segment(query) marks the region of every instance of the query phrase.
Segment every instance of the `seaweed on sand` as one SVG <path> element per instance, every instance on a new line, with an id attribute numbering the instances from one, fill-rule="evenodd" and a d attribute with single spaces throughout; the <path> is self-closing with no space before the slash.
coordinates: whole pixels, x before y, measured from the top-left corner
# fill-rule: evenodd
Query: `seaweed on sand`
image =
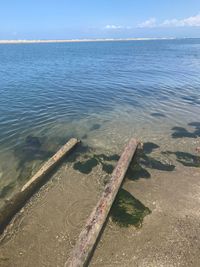
<path id="1" fill-rule="evenodd" d="M 123 189 L 121 189 L 118 193 L 111 209 L 111 216 L 112 220 L 120 226 L 123 227 L 127 227 L 131 225 L 133 225 L 136 227 L 141 227 L 142 225 L 143 220 L 145 216 L 151 213 L 150 209 L 145 206 L 137 199 L 133 196 L 127 191 Z"/>
<path id="2" fill-rule="evenodd" d="M 192 122 L 187 125 L 194 127 L 195 127 L 194 132 L 194 134 L 198 137 L 200 137 L 200 122 Z"/>
<path id="3" fill-rule="evenodd" d="M 143 149 L 138 149 L 138 150 L 130 165 L 126 175 L 127 178 L 131 180 L 137 180 L 141 178 L 145 178 L 147 179 L 151 177 L 151 175 L 147 169 L 146 168 L 159 170 L 162 171 L 173 171 L 175 168 L 175 166 L 170 164 L 163 163 L 160 161 L 150 156 L 149 155 L 156 149 L 160 147 L 157 144 L 149 142 L 143 144 Z"/>
<path id="4" fill-rule="evenodd" d="M 174 152 L 170 151 L 165 151 L 167 152 L 161 152 L 164 154 L 171 155 L 175 155 L 176 157 L 178 162 L 179 162 L 183 165 L 187 167 L 200 167 L 200 156 L 197 156 L 190 153 L 178 151 Z"/>
<path id="5" fill-rule="evenodd" d="M 137 180 L 141 178 L 145 178 L 147 179 L 151 177 L 150 173 L 143 167 L 137 162 L 133 161 L 129 167 L 127 173 L 126 172 L 126 177 L 130 180 Z"/>
<path id="6" fill-rule="evenodd" d="M 92 170 L 94 167 L 98 165 L 98 162 L 96 158 L 91 158 L 87 160 L 82 162 L 80 161 L 76 162 L 73 166 L 74 169 L 79 171 L 80 172 L 85 174 L 89 174 Z"/>
<path id="7" fill-rule="evenodd" d="M 158 117 L 163 118 L 167 116 L 162 113 L 156 112 L 154 113 L 149 114 L 154 117 Z"/>
<path id="8" fill-rule="evenodd" d="M 190 122 L 192 123 L 188 123 L 188 127 L 189 126 L 195 127 L 194 128 L 193 132 L 191 132 L 186 129 L 182 127 L 174 127 L 171 129 L 175 132 L 172 133 L 172 137 L 175 138 L 181 138 L 185 137 L 190 138 L 196 138 L 200 136 L 200 122 Z"/>
<path id="9" fill-rule="evenodd" d="M 156 144 L 151 142 L 147 142 L 143 144 L 143 152 L 147 154 L 149 154 L 155 150 L 155 149 L 159 148 L 159 145 Z"/>
<path id="10" fill-rule="evenodd" d="M 182 127 L 174 127 L 171 129 L 175 132 L 172 133 L 172 137 L 175 138 L 185 138 L 183 137 L 192 138 L 196 138 L 196 134 L 194 132 L 190 132 L 186 129 Z"/>
<path id="11" fill-rule="evenodd" d="M 160 161 L 155 159 L 152 157 L 145 155 L 144 154 L 141 158 L 141 161 L 140 161 L 143 166 L 144 164 L 144 166 L 149 168 L 158 170 L 163 171 L 173 171 L 175 169 L 175 165 L 169 164 L 165 164 Z"/>
<path id="12" fill-rule="evenodd" d="M 119 157 L 117 154 L 110 155 L 100 154 L 87 155 L 86 153 L 85 158 L 87 159 L 74 163 L 73 168 L 78 171 L 85 174 L 89 174 L 93 169 L 95 167 L 99 164 L 101 164 L 103 171 L 104 171 L 109 174 L 113 172 L 114 166 L 111 164 L 107 162 L 116 161 L 120 158 Z"/>

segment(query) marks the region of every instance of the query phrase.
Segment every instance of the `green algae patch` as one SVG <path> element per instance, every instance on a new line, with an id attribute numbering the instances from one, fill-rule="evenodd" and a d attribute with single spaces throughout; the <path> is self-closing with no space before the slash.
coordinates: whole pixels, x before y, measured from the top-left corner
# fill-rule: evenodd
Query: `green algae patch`
<path id="1" fill-rule="evenodd" d="M 150 173 L 138 163 L 137 162 L 133 162 L 130 166 L 126 174 L 126 177 L 130 180 L 137 180 L 141 178 L 145 178 L 147 179 L 151 177 Z"/>
<path id="2" fill-rule="evenodd" d="M 144 154 L 141 158 L 140 163 L 143 165 L 145 165 L 145 167 L 158 170 L 161 171 L 173 171 L 175 169 L 175 165 L 163 163 L 160 161 L 156 159 L 155 159 L 152 157 L 145 155 Z"/>
<path id="3" fill-rule="evenodd" d="M 80 172 L 85 174 L 89 174 L 92 170 L 94 167 L 98 165 L 98 161 L 94 158 L 90 158 L 92 159 L 89 159 L 85 161 L 81 162 L 82 161 L 79 161 L 73 165 L 73 167 L 74 169 L 79 171 Z"/>
<path id="4" fill-rule="evenodd" d="M 192 154 L 190 153 L 179 151 L 174 152 L 170 151 L 164 151 L 166 152 L 162 152 L 162 154 L 167 155 L 174 155 L 176 156 L 176 160 L 183 165 L 187 167 L 195 167 L 199 168 L 200 166 L 200 157 Z"/>
<path id="5" fill-rule="evenodd" d="M 173 127 L 172 130 L 174 131 L 171 136 L 173 137 L 171 138 L 195 138 L 197 137 L 195 132 L 190 132 L 186 129 L 182 127 Z"/>
<path id="6" fill-rule="evenodd" d="M 93 168 L 100 164 L 102 166 L 102 170 L 108 174 L 111 174 L 113 171 L 114 167 L 110 162 L 116 161 L 119 159 L 119 155 L 115 154 L 112 155 L 98 154 L 89 155 L 91 154 L 86 154 L 83 156 L 84 160 L 80 161 L 77 162 L 73 164 L 73 168 L 78 171 L 85 174 L 90 174 L 88 173 L 92 172 Z M 80 157 L 80 154 L 79 155 Z"/>
<path id="7" fill-rule="evenodd" d="M 200 135 L 200 122 L 192 122 L 187 125 L 191 127 L 195 127 L 194 128 L 193 132 L 189 131 L 186 129 L 182 127 L 174 127 L 171 129 L 175 132 L 172 133 L 172 137 L 175 138 L 198 138 Z"/>
<path id="8" fill-rule="evenodd" d="M 151 142 L 147 142 L 143 144 L 143 149 L 138 149 L 136 154 L 132 161 L 126 174 L 126 178 L 130 180 L 140 180 L 138 179 L 143 178 L 147 179 L 151 178 L 151 173 L 150 175 L 149 169 L 153 169 L 161 171 L 172 171 L 175 169 L 175 165 L 164 163 L 157 159 L 156 159 L 149 155 L 150 154 L 156 149 L 160 147 L 156 144 Z"/>
<path id="9" fill-rule="evenodd" d="M 113 172 L 114 168 L 114 166 L 110 164 L 104 164 L 106 163 L 102 164 L 102 170 L 106 172 L 107 174 L 111 174 Z"/>
<path id="10" fill-rule="evenodd" d="M 149 154 L 155 150 L 155 149 L 159 148 L 159 145 L 156 144 L 151 142 L 147 142 L 143 144 L 143 153 L 148 154 Z"/>
<path id="11" fill-rule="evenodd" d="M 111 212 L 111 216 L 113 221 L 121 227 L 127 227 L 133 225 L 138 228 L 142 226 L 142 223 L 145 216 L 151 213 L 150 209 L 145 206 L 137 199 L 133 196 L 127 191 L 123 189 L 120 189 L 119 193 L 117 195 L 112 207 Z"/>

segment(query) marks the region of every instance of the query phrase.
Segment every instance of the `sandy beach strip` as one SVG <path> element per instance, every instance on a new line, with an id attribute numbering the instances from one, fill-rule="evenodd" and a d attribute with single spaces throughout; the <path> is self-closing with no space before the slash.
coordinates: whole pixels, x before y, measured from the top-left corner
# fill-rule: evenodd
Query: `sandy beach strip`
<path id="1" fill-rule="evenodd" d="M 66 43 L 83 42 L 99 42 L 124 41 L 137 41 L 154 40 L 167 40 L 176 39 L 172 37 L 170 38 L 125 38 L 127 39 L 122 38 L 114 39 L 115 38 L 99 39 L 69 39 L 51 40 L 0 40 L 0 44 L 22 44 L 39 43 Z"/>

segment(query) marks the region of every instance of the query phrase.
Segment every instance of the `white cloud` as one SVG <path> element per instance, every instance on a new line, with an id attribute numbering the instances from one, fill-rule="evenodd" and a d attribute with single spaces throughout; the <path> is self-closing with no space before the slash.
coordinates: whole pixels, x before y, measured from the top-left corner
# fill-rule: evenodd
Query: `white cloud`
<path id="1" fill-rule="evenodd" d="M 111 24 L 105 26 L 104 29 L 107 30 L 129 30 L 139 28 L 147 28 L 166 27 L 200 27 L 200 13 L 197 15 L 181 19 L 175 19 L 177 18 L 171 19 L 167 19 L 162 22 L 158 22 L 156 18 L 153 17 L 141 23 L 134 27 L 117 25 Z"/>
<path id="2" fill-rule="evenodd" d="M 123 26 L 115 25 L 107 25 L 103 28 L 108 29 L 114 30 L 119 29 L 123 29 L 124 27 Z"/>
<path id="3" fill-rule="evenodd" d="M 151 18 L 143 22 L 138 25 L 139 28 L 151 28 L 156 27 L 156 19 L 155 18 Z"/>
<path id="4" fill-rule="evenodd" d="M 178 20 L 178 19 L 165 20 L 162 24 L 161 22 L 161 26 L 176 27 L 183 27 L 187 26 L 192 27 L 200 27 L 200 14 L 195 15 L 197 16 L 192 16 L 187 18 Z"/>
<path id="5" fill-rule="evenodd" d="M 124 30 L 128 30 L 133 28 L 129 26 L 112 25 L 106 25 L 104 28 L 104 29 L 109 30 L 121 30 L 119 29 L 123 30 L 122 29 Z"/>
<path id="6" fill-rule="evenodd" d="M 163 27 L 200 27 L 200 14 L 197 14 L 197 15 L 189 17 L 182 19 L 175 19 L 177 18 L 172 19 L 168 19 L 163 21 L 164 22 L 158 23 L 157 22 L 155 18 L 151 18 L 139 24 L 137 27 L 142 28 L 146 28 Z"/>

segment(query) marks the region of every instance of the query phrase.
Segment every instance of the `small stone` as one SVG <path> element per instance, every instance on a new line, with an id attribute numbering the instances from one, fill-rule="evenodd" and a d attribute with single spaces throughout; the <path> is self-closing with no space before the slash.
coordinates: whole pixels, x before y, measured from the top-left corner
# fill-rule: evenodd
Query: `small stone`
<path id="1" fill-rule="evenodd" d="M 20 213 L 23 213 L 25 209 L 23 207 L 20 211 Z"/>

